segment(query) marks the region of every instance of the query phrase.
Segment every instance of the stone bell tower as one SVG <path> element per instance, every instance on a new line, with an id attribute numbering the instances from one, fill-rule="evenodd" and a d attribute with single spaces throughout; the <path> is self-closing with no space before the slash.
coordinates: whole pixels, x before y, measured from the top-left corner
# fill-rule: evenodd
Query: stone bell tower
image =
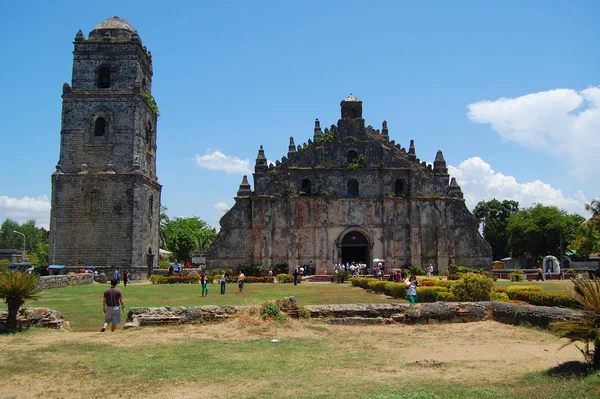
<path id="1" fill-rule="evenodd" d="M 75 37 L 72 83 L 63 85 L 63 102 L 61 128 L 60 158 L 52 177 L 52 198 L 49 262 L 77 268 L 90 265 L 109 274 L 116 268 L 129 269 L 134 278 L 145 278 L 158 263 L 159 223 L 161 188 L 156 176 L 156 139 L 158 108 L 151 94 L 152 80 L 152 57 L 137 33 L 127 21 L 114 16 L 98 24 L 85 39 L 81 29 Z"/>

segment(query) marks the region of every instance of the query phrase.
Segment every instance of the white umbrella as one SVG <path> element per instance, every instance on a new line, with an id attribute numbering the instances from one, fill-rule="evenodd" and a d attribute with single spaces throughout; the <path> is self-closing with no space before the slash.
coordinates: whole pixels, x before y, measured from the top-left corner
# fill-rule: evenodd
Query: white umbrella
<path id="1" fill-rule="evenodd" d="M 379 258 L 375 258 L 374 257 L 373 262 L 378 262 L 381 260 Z"/>

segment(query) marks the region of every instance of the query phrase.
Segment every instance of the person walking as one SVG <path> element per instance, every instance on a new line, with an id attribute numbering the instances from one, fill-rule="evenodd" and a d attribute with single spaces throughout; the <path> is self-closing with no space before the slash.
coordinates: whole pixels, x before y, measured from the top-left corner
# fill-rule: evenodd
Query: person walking
<path id="1" fill-rule="evenodd" d="M 124 287 L 126 287 L 128 282 L 129 282 L 129 272 L 126 268 L 123 273 L 123 277 Z"/>
<path id="2" fill-rule="evenodd" d="M 223 274 L 220 281 L 221 287 L 221 295 L 224 295 L 226 291 L 226 281 L 227 275 L 228 274 L 224 273 Z"/>
<path id="3" fill-rule="evenodd" d="M 117 282 L 118 285 L 120 282 L 121 274 L 120 276 L 120 271 L 117 267 L 117 270 L 116 268 L 114 272 L 113 279 L 115 279 Z"/>
<path id="4" fill-rule="evenodd" d="M 536 281 L 540 281 L 538 280 L 544 281 L 543 272 L 542 268 L 540 265 L 537 270 L 537 276 Z"/>
<path id="5" fill-rule="evenodd" d="M 417 296 L 416 287 L 420 285 L 415 275 L 411 275 L 411 276 L 408 283 L 407 284 L 407 294 L 409 301 L 411 305 L 417 303 Z"/>
<path id="6" fill-rule="evenodd" d="M 295 287 L 298 283 L 298 278 L 299 272 L 298 268 L 295 268 L 293 274 L 293 279 L 294 285 Z"/>
<path id="7" fill-rule="evenodd" d="M 239 275 L 238 278 L 238 282 L 239 292 L 242 293 L 244 288 L 245 276 L 241 271 Z"/>
<path id="8" fill-rule="evenodd" d="M 205 273 L 203 273 L 200 280 L 202 288 L 202 297 L 207 296 L 208 296 L 208 279 Z"/>
<path id="9" fill-rule="evenodd" d="M 113 278 L 111 281 L 111 287 L 104 291 L 103 300 L 103 312 L 105 315 L 105 320 L 100 332 L 104 332 L 109 323 L 112 323 L 111 332 L 115 331 L 117 324 L 119 324 L 121 320 L 121 316 L 119 310 L 119 304 L 123 313 L 125 308 L 121 291 L 115 287 L 119 282 Z"/>

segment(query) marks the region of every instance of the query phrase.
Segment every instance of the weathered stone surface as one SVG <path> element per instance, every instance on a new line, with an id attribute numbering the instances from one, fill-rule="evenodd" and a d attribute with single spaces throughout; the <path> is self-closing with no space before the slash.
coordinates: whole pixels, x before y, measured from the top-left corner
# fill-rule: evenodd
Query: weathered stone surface
<path id="1" fill-rule="evenodd" d="M 82 273 L 78 274 L 72 274 L 52 276 L 41 276 L 35 288 L 42 289 L 54 288 L 70 286 L 87 284 L 91 284 L 94 282 L 94 278 L 93 274 L 89 273 Z"/>
<path id="2" fill-rule="evenodd" d="M 85 40 L 84 34 L 78 34 L 75 41 L 71 86 L 63 85 L 63 105 L 61 126 L 60 157 L 56 170 L 52 175 L 52 198 L 49 257 L 51 263 L 64 265 L 74 271 L 88 264 L 109 275 L 117 268 L 130 270 L 132 279 L 145 278 L 158 263 L 158 239 L 161 187 L 156 178 L 156 128 L 157 116 L 148 97 L 152 86 L 152 60 L 137 33 L 124 28 L 128 23 L 118 18 L 111 18 L 98 25 Z"/>
<path id="3" fill-rule="evenodd" d="M 19 308 L 18 321 L 20 326 L 32 326 L 38 324 L 50 328 L 62 328 L 69 329 L 70 327 L 68 321 L 65 321 L 60 313 L 54 310 L 46 308 Z M 4 309 L 0 309 L 0 324 L 4 325 L 9 312 Z"/>
<path id="4" fill-rule="evenodd" d="M 315 263 L 317 274 L 331 274 L 334 264 L 355 261 L 370 264 L 373 257 L 386 258 L 388 266 L 432 263 L 437 271 L 445 271 L 451 263 L 480 267 L 491 268 L 491 248 L 478 232 L 478 223 L 466 207 L 461 190 L 455 180 L 451 184 L 443 154 L 438 150 L 432 167 L 418 161 L 413 141 L 408 152 L 389 141 L 387 122 L 383 134 L 366 125 L 362 115 L 362 101 L 350 96 L 341 103 L 342 118 L 322 135 L 319 126 L 315 126 L 314 141 L 295 150 L 291 139 L 286 158 L 268 166 L 264 148 L 260 147 L 254 170 L 254 191 L 250 190 L 244 175 L 235 204 L 220 220 L 220 233 L 206 255 L 208 268 L 229 267 L 257 264 L 269 267 L 284 263 L 291 269 L 299 264 Z"/>
<path id="5" fill-rule="evenodd" d="M 565 308 L 537 306 L 523 305 L 519 305 L 500 302 L 489 302 L 493 312 L 493 319 L 506 324 L 513 324 L 517 325 L 525 323 L 545 328 L 552 322 L 579 319 L 585 316 L 584 311 Z"/>

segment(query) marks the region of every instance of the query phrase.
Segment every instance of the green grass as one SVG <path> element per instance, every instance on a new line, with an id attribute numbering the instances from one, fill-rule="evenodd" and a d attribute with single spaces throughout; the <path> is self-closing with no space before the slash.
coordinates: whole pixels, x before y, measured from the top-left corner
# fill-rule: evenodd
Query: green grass
<path id="1" fill-rule="evenodd" d="M 126 309 L 133 307 L 193 306 L 216 305 L 257 305 L 269 300 L 279 299 L 288 296 L 294 296 L 300 305 L 359 303 L 390 303 L 405 302 L 404 300 L 394 299 L 382 295 L 370 294 L 360 288 L 352 287 L 350 283 L 302 283 L 297 286 L 290 284 L 246 284 L 241 295 L 236 284 L 228 284 L 226 295 L 220 295 L 220 286 L 216 284 L 209 284 L 209 297 L 201 297 L 201 287 L 197 284 L 175 284 L 153 285 L 148 282 L 130 284 L 126 287 L 119 286 L 123 294 Z M 44 290 L 39 300 L 26 302 L 23 307 L 45 307 L 56 310 L 62 314 L 65 320 L 69 321 L 72 329 L 76 331 L 93 331 L 103 321 L 102 310 L 103 292 L 109 285 L 93 284 Z M 3 303 L 0 307 L 7 307 Z"/>

